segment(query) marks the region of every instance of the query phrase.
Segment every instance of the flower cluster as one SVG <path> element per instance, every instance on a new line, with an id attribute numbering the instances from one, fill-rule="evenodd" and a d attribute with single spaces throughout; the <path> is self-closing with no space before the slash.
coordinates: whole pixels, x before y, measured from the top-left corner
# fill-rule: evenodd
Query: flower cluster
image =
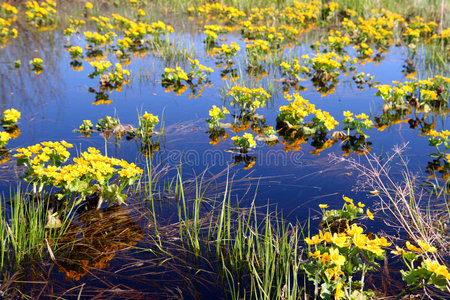
<path id="1" fill-rule="evenodd" d="M 341 31 L 330 30 L 327 41 L 324 42 L 325 46 L 326 44 L 328 48 L 329 49 L 333 50 L 339 53 L 343 52 L 345 47 L 349 45 L 351 43 L 351 39 L 347 36 L 343 35 Z"/>
<path id="2" fill-rule="evenodd" d="M 181 67 L 171 68 L 165 68 L 162 77 L 162 85 L 167 88 L 166 92 L 173 91 L 173 90 L 177 92 L 177 95 L 181 95 L 185 91 L 186 91 L 189 85 L 192 91 L 192 98 L 197 92 L 197 96 L 201 95 L 204 88 L 209 85 L 208 77 L 213 71 L 213 69 L 205 66 L 200 63 L 197 59 L 188 58 L 191 64 L 189 72 L 187 74 Z M 195 89 L 201 85 L 199 92 Z M 183 84 L 183 82 L 187 83 L 188 85 Z M 198 83 L 194 83 L 196 79 Z M 206 83 L 203 85 L 201 84 Z"/>
<path id="3" fill-rule="evenodd" d="M 416 16 L 412 21 L 407 24 L 405 32 L 403 34 L 405 41 L 410 48 L 416 48 L 416 47 L 420 40 L 424 40 L 427 38 L 431 37 L 438 25 L 434 22 L 425 22 L 422 17 Z"/>
<path id="4" fill-rule="evenodd" d="M 217 56 L 218 58 L 223 60 L 227 62 L 227 63 L 231 62 L 231 58 L 237 55 L 235 54 L 240 50 L 240 46 L 235 42 L 231 42 L 231 44 L 230 45 L 226 44 L 222 44 L 220 48 L 213 48 L 212 53 L 212 54 Z"/>
<path id="5" fill-rule="evenodd" d="M 258 26 L 254 25 L 251 21 L 244 21 L 240 23 L 242 36 L 249 40 L 262 40 L 267 41 L 270 47 L 279 46 L 285 39 L 285 35 L 281 32 L 286 32 L 290 33 L 289 36 L 293 37 L 294 33 L 298 35 L 298 31 L 295 29 L 288 26 L 285 26 L 278 28 L 281 31 L 277 31 L 277 28 L 272 26 L 268 27 L 265 25 Z M 261 41 L 256 43 L 261 44 Z"/>
<path id="6" fill-rule="evenodd" d="M 97 32 L 102 33 L 109 33 L 114 27 L 110 22 L 110 18 L 102 16 L 97 16 L 99 17 L 91 17 L 90 20 L 94 22 L 95 22 L 97 28 Z"/>
<path id="7" fill-rule="evenodd" d="M 123 32 L 123 39 L 119 39 L 120 43 L 118 45 L 122 51 L 129 49 L 135 50 L 140 47 L 144 48 L 149 45 L 154 46 L 159 46 L 169 42 L 169 33 L 175 32 L 172 26 L 168 25 L 161 21 L 158 21 L 150 24 L 143 22 L 136 22 L 117 14 L 112 14 L 113 23 Z"/>
<path id="8" fill-rule="evenodd" d="M 142 138 L 143 140 L 148 141 L 150 138 L 154 133 L 155 126 L 159 123 L 159 117 L 145 111 L 144 115 L 141 116 L 143 117 L 139 117 L 139 127 L 136 131 L 136 134 Z"/>
<path id="9" fill-rule="evenodd" d="M 316 0 L 310 1 L 309 3 L 305 2 L 302 2 L 295 0 L 292 5 L 285 8 L 282 12 L 280 18 L 284 19 L 290 23 L 300 26 L 305 26 L 306 24 L 315 22 L 318 19 L 319 15 L 321 2 Z"/>
<path id="10" fill-rule="evenodd" d="M 246 16 L 245 12 L 242 11 L 232 6 L 228 6 L 219 2 L 214 3 L 207 3 L 196 8 L 192 6 L 189 7 L 188 10 L 191 14 L 195 12 L 208 18 L 215 18 L 226 21 L 231 21 L 229 22 L 235 21 L 241 18 Z"/>
<path id="11" fill-rule="evenodd" d="M 215 43 L 217 38 L 218 38 L 219 34 L 223 34 L 227 32 L 226 28 L 223 27 L 219 25 L 205 25 L 204 28 L 204 32 L 206 36 L 205 41 L 204 39 L 205 44 L 210 45 Z"/>
<path id="12" fill-rule="evenodd" d="M 304 59 L 306 64 L 310 66 L 310 71 L 309 73 L 315 77 L 324 77 L 326 81 L 328 77 L 335 77 L 340 74 L 338 72 L 339 70 L 344 71 L 346 70 L 346 63 L 351 61 L 349 55 L 340 56 L 334 52 L 330 52 L 323 54 L 318 52 L 311 60 L 307 54 L 302 57 Z M 311 73 L 313 69 L 314 73 Z"/>
<path id="13" fill-rule="evenodd" d="M 17 20 L 18 9 L 14 6 L 6 2 L 3 2 L 0 6 L 0 17 L 4 18 L 9 22 L 13 22 Z"/>
<path id="14" fill-rule="evenodd" d="M 55 24 L 56 20 L 55 21 L 56 13 L 56 2 L 52 0 L 46 0 L 40 4 L 36 1 L 28 1 L 25 3 L 26 9 L 26 13 L 27 21 L 32 24 L 37 28 L 41 30 L 49 29 L 48 26 Z"/>
<path id="15" fill-rule="evenodd" d="M 358 56 L 361 58 L 365 58 L 371 56 L 374 52 L 372 48 L 364 42 L 363 42 L 358 45 L 353 46 L 353 48 L 357 50 Z"/>
<path id="16" fill-rule="evenodd" d="M 8 109 L 3 112 L 3 117 L 1 120 L 1 126 L 6 130 L 0 132 L 0 148 L 2 148 L 6 147 L 8 143 L 11 138 L 15 139 L 16 138 L 20 135 L 21 131 L 20 130 L 16 125 L 21 116 L 20 112 L 13 108 L 9 109 Z"/>
<path id="17" fill-rule="evenodd" d="M 91 134 L 93 130 L 93 125 L 91 121 L 89 120 L 83 120 L 83 122 L 79 127 L 78 129 L 80 133 L 82 133 L 85 137 L 89 137 Z"/>
<path id="18" fill-rule="evenodd" d="M 116 88 L 128 83 L 129 81 L 128 77 L 129 78 L 131 74 L 128 70 L 124 69 L 120 63 L 116 63 L 114 68 L 110 69 L 108 75 L 108 80 L 106 85 L 108 85 L 112 86 Z M 106 84 L 102 81 L 101 80 L 102 86 Z"/>
<path id="19" fill-rule="evenodd" d="M 181 86 L 183 80 L 188 81 L 189 79 L 186 72 L 180 67 L 177 66 L 175 69 L 171 68 L 166 68 L 164 69 L 164 73 L 162 75 L 162 82 L 167 84 Z"/>
<path id="20" fill-rule="evenodd" d="M 4 131 L 0 132 L 0 148 L 2 148 L 6 147 L 6 146 L 11 138 L 11 136 L 8 132 Z"/>
<path id="21" fill-rule="evenodd" d="M 371 11 L 374 16 L 366 19 L 359 17 L 355 21 L 355 14 L 350 14 L 351 19 L 346 18 L 342 21 L 343 27 L 353 40 L 357 41 L 360 43 L 375 43 L 379 47 L 384 47 L 388 46 L 393 35 L 393 29 L 396 24 L 404 21 L 404 18 L 397 14 L 389 12 L 383 9 L 381 11 L 373 10 Z"/>
<path id="22" fill-rule="evenodd" d="M 252 40 L 246 45 L 246 49 L 248 58 L 252 64 L 257 64 L 258 61 L 266 59 L 269 52 L 270 51 L 269 42 L 265 40 L 257 39 L 256 40 Z"/>
<path id="23" fill-rule="evenodd" d="M 191 63 L 190 70 L 188 74 L 189 79 L 190 78 L 197 78 L 203 80 L 205 80 L 214 70 L 201 64 L 197 59 L 194 59 L 188 58 L 189 62 Z"/>

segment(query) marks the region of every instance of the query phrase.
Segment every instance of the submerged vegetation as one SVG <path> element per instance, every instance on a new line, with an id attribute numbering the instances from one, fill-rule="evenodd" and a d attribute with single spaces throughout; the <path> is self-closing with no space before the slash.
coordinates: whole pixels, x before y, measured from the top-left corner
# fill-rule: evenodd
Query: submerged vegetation
<path id="1" fill-rule="evenodd" d="M 1 296 L 8 298 L 132 297 L 201 298 L 210 296 L 235 299 L 367 299 L 423 296 L 445 298 L 450 294 L 449 252 L 450 132 L 448 128 L 450 33 L 445 2 L 427 0 L 411 1 L 265 1 L 157 1 L 135 0 L 69 2 L 48 0 L 40 1 L 1 2 L 0 11 L 0 38 L 3 109 L 0 137 L 1 172 L 11 171 L 0 200 Z M 311 149 L 309 158 L 333 150 L 333 160 L 355 171 L 360 177 L 361 202 L 333 191 L 331 202 L 310 205 L 309 218 L 302 219 L 283 209 L 283 203 L 268 199 L 266 206 L 258 202 L 264 179 L 260 174 L 235 179 L 232 164 L 252 175 L 273 149 L 303 157 L 302 149 Z M 76 105 L 66 109 L 83 113 L 65 116 L 75 138 L 56 126 L 44 132 L 51 137 L 34 135 L 34 112 L 43 102 L 10 103 L 12 98 L 27 99 L 61 93 L 65 80 L 86 90 L 92 106 Z M 195 169 L 186 179 L 184 161 L 178 155 L 189 147 L 188 139 L 197 142 L 197 136 L 203 136 L 209 149 L 232 154 L 230 164 L 215 176 L 212 171 Z M 429 161 L 424 168 L 427 178 L 409 170 L 403 147 L 397 147 L 392 155 L 383 154 L 383 135 L 391 129 L 401 132 L 403 123 L 409 125 L 408 139 L 427 143 L 423 151 Z M 176 107 L 167 110 L 156 101 L 143 102 L 131 124 L 121 123 L 131 119 L 128 108 L 136 104 L 118 104 L 120 95 L 140 96 L 142 87 L 178 100 Z M 376 100 L 370 111 L 359 103 L 329 104 L 334 94 L 343 102 L 353 87 Z M 400 77 L 393 81 L 390 69 L 376 70 L 392 56 L 404 60 Z M 200 130 L 190 136 L 183 126 L 175 123 L 194 111 Z M 161 158 L 171 140 L 179 143 L 166 159 Z M 294 185 L 279 183 L 280 195 Z M 200 110 L 196 103 L 216 97 L 219 101 L 202 102 Z M 357 160 L 353 154 L 365 155 L 366 161 Z M 112 111 L 108 108 L 117 103 L 121 109 Z M 91 284 L 87 278 L 93 278 L 102 284 Z M 242 189 L 242 182 L 254 184 Z"/>

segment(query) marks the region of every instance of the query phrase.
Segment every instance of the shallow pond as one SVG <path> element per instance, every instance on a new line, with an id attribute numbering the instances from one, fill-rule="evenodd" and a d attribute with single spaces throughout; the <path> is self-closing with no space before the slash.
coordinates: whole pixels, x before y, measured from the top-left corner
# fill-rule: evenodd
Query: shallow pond
<path id="1" fill-rule="evenodd" d="M 117 41 L 124 38 L 124 32 L 111 16 L 114 12 L 136 18 L 137 11 L 126 6 L 119 8 L 104 6 L 100 14 L 109 17 L 118 35 L 112 42 L 96 46 L 86 40 L 85 31 L 95 32 L 100 23 L 88 19 L 91 13 L 80 4 L 66 5 L 61 10 L 58 25 L 54 30 L 36 30 L 22 18 L 23 6 L 18 21 L 11 22 L 18 28 L 18 37 L 5 44 L 0 51 L 0 95 L 2 111 L 13 107 L 21 112 L 19 123 L 20 135 L 10 140 L 3 155 L 11 158 L 2 164 L 2 189 L 7 195 L 24 170 L 15 166 L 14 149 L 48 141 L 64 140 L 75 145 L 70 154 L 75 155 L 94 146 L 104 154 L 135 163 L 144 170 L 150 160 L 156 172 L 162 171 L 157 190 L 160 196 L 180 168 L 192 195 L 195 191 L 195 179 L 206 170 L 205 177 L 221 196 L 226 185 L 227 171 L 233 178 L 233 201 L 241 200 L 240 207 L 250 207 L 252 200 L 258 208 L 267 205 L 290 222 L 304 221 L 311 217 L 313 226 L 318 225 L 319 203 L 341 208 L 343 194 L 371 208 L 374 196 L 357 184 L 357 172 L 346 168 L 348 164 L 332 161 L 329 156 L 346 157 L 366 163 L 365 153 L 382 156 L 396 145 L 407 144 L 404 156 L 409 162 L 408 169 L 425 177 L 435 174 L 436 180 L 445 180 L 450 172 L 449 159 L 444 156 L 435 161 L 436 148 L 430 146 L 427 133 L 432 129 L 439 132 L 450 128 L 448 116 L 448 90 L 442 93 L 440 105 L 387 107 L 376 86 L 411 80 L 411 73 L 421 80 L 448 73 L 448 65 L 431 60 L 428 47 L 419 46 L 416 51 L 402 43 L 375 48 L 372 55 L 360 55 L 353 43 L 344 46 L 338 54 L 340 59 L 346 55 L 355 61 L 337 69 L 338 75 L 324 82 L 309 60 L 316 56 L 316 41 L 322 41 L 317 50 L 330 53 L 333 49 L 326 41 L 330 33 L 314 25 L 297 34 L 289 43 L 282 42 L 268 52 L 252 58 L 245 46 L 250 44 L 242 27 L 220 34 L 214 43 L 207 44 L 202 22 L 216 23 L 200 13 L 139 17 L 149 23 L 160 20 L 175 28 L 174 32 L 160 34 L 164 43 L 157 47 L 150 43 L 120 51 Z M 75 223 L 85 231 L 69 228 L 68 237 L 82 235 L 84 239 L 67 252 L 61 251 L 59 263 L 37 264 L 31 262 L 26 267 L 32 271 L 12 284 L 16 289 L 33 290 L 34 297 L 50 295 L 72 298 L 111 297 L 132 299 L 181 297 L 206 298 L 216 296 L 225 297 L 214 274 L 215 264 L 206 257 L 195 257 L 179 251 L 180 258 L 167 263 L 147 234 L 152 231 L 151 214 L 138 196 L 129 196 L 129 206 L 115 206 L 81 213 Z M 280 120 L 280 108 L 290 103 L 286 98 L 295 92 L 319 109 L 329 113 L 340 124 L 316 134 L 298 134 Z M 160 118 L 150 142 L 144 145 L 139 137 L 116 136 L 94 131 L 88 137 L 77 131 L 85 119 L 94 123 L 108 115 L 119 119 L 121 124 L 139 128 L 139 119 L 146 111 Z M 96 71 L 90 62 L 109 59 L 114 65 L 118 61 L 131 74 L 124 84 L 101 85 L 99 75 L 88 76 Z M 261 107 L 246 109 L 228 94 L 234 86 L 265 89 L 270 95 Z M 164 79 L 165 68 L 181 67 L 187 72 L 193 66 L 186 57 L 198 60 L 201 66 L 214 70 L 199 72 L 204 79 L 181 80 L 179 85 Z M 156 206 L 156 212 L 167 220 L 162 226 L 168 240 L 174 232 L 176 209 L 169 196 Z M 355 115 L 365 114 L 373 125 L 362 134 L 343 128 L 344 111 L 351 111 Z M 296 81 L 279 65 L 283 62 L 293 65 L 293 59 L 298 59 L 311 70 L 296 74 L 302 79 Z M 210 128 L 205 120 L 212 118 L 210 110 L 215 106 L 228 108 L 229 112 L 216 128 Z M 235 42 L 241 49 L 226 62 L 212 48 Z M 235 135 L 242 137 L 244 133 L 252 133 L 256 146 L 237 148 L 232 139 Z M 389 230 L 380 211 L 374 221 L 365 224 L 370 231 Z M 88 21 L 69 37 L 62 32 L 69 27 L 68 17 Z M 75 58 L 70 56 L 68 48 L 79 45 L 83 53 Z M 37 57 L 43 59 L 42 68 L 33 68 L 28 62 Z M 333 131 L 342 131 L 346 138 L 332 137 Z M 314 121 L 310 115 L 303 125 L 311 128 Z M 354 77 L 362 72 L 366 81 L 356 82 Z M 403 169 L 394 169 L 393 174 L 399 178 Z M 13 66 L 16 60 L 22 61 L 20 69 Z M 204 272 L 195 271 L 196 264 Z"/>

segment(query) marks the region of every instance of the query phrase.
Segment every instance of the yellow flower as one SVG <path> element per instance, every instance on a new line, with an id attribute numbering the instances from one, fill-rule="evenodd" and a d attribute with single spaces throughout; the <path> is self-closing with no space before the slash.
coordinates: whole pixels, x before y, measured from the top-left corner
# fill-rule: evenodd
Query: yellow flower
<path id="1" fill-rule="evenodd" d="M 43 62 L 44 61 L 40 58 L 33 58 L 33 61 L 32 59 L 31 64 L 38 65 L 42 64 Z"/>
<path id="2" fill-rule="evenodd" d="M 93 8 L 93 4 L 90 2 L 86 2 L 85 7 L 87 9 L 92 9 Z"/>
<path id="3" fill-rule="evenodd" d="M 352 116 L 354 114 L 349 111 L 344 111 L 343 114 L 346 118 L 348 118 Z"/>
<path id="4" fill-rule="evenodd" d="M 349 203 L 353 203 L 353 199 L 347 197 L 343 195 L 342 197 L 345 202 Z"/>
<path id="5" fill-rule="evenodd" d="M 374 216 L 368 208 L 366 212 L 366 213 L 368 217 L 370 220 L 374 220 Z"/>
<path id="6" fill-rule="evenodd" d="M 228 109 L 226 107 L 222 106 L 222 110 L 224 114 L 229 114 L 230 113 Z"/>
<path id="7" fill-rule="evenodd" d="M 379 238 L 379 237 L 375 235 L 375 240 L 381 248 L 382 247 L 388 247 L 393 243 L 387 242 L 386 238 L 383 237 Z"/>
<path id="8" fill-rule="evenodd" d="M 366 114 L 362 113 L 358 115 L 356 115 L 354 116 L 358 119 L 368 119 L 368 116 Z"/>
<path id="9" fill-rule="evenodd" d="M 437 274 L 443 276 L 448 280 L 450 280 L 450 275 L 448 270 L 446 266 L 445 265 L 441 265 L 436 261 L 432 261 L 427 259 L 424 262 L 427 269 L 428 270 Z"/>
<path id="10" fill-rule="evenodd" d="M 396 245 L 396 250 L 391 251 L 392 254 L 397 255 L 407 254 L 408 252 L 405 250 L 397 246 Z"/>
<path id="11" fill-rule="evenodd" d="M 431 246 L 423 241 L 419 239 L 418 238 L 417 242 L 420 247 L 427 252 L 428 252 L 432 253 L 437 251 L 437 249 L 435 247 Z"/>
<path id="12" fill-rule="evenodd" d="M 407 249 L 411 251 L 414 251 L 420 253 L 424 252 L 422 250 L 422 249 L 417 247 L 413 245 L 408 241 L 407 240 L 406 245 Z"/>
<path id="13" fill-rule="evenodd" d="M 9 141 L 11 137 L 9 133 L 7 132 L 2 131 L 1 133 L 0 131 L 0 143 L 2 143 L 3 144 L 8 142 Z"/>
<path id="14" fill-rule="evenodd" d="M 251 148 L 255 148 L 256 147 L 256 143 L 254 139 L 252 134 L 250 133 L 246 133 L 242 136 L 248 141 L 249 145 Z"/>
<path id="15" fill-rule="evenodd" d="M 72 148 L 73 146 L 73 145 L 69 143 L 64 140 L 63 139 L 60 143 L 65 147 L 68 148 Z"/>
<path id="16" fill-rule="evenodd" d="M 327 268 L 325 272 L 328 279 L 331 280 L 337 281 L 341 275 L 345 274 L 341 271 L 339 266 L 335 266 L 334 268 Z"/>
<path id="17" fill-rule="evenodd" d="M 362 233 L 362 229 L 361 227 L 361 232 L 359 229 L 355 230 L 352 239 L 354 245 L 363 250 L 366 245 L 368 240 L 368 237 L 364 234 Z"/>
<path id="18" fill-rule="evenodd" d="M 328 208 L 330 206 L 327 204 L 319 204 L 319 208 L 324 209 Z"/>
<path id="19" fill-rule="evenodd" d="M 327 253 L 326 252 L 324 253 L 320 256 L 320 259 L 321 263 L 325 264 L 331 261 L 331 256 Z"/>
<path id="20" fill-rule="evenodd" d="M 313 236 L 311 238 L 307 238 L 306 236 L 305 241 L 308 245 L 314 245 L 318 244 L 322 242 L 322 239 L 318 236 L 320 235 L 317 235 Z"/>
<path id="21" fill-rule="evenodd" d="M 209 115 L 213 118 L 218 118 L 219 115 L 221 111 L 220 108 L 216 107 L 218 106 L 213 105 L 213 107 L 210 111 L 209 109 Z"/>
<path id="22" fill-rule="evenodd" d="M 319 231 L 319 235 L 320 239 L 321 239 L 326 242 L 328 243 L 332 243 L 332 239 L 331 241 L 332 236 L 330 232 L 327 232 L 323 233 L 320 229 Z"/>
<path id="23" fill-rule="evenodd" d="M 340 248 L 349 246 L 349 243 L 347 241 L 347 236 L 338 236 L 338 234 L 336 233 L 334 233 L 331 239 L 334 244 Z"/>
<path id="24" fill-rule="evenodd" d="M 335 300 L 336 300 L 340 299 L 345 298 L 345 293 L 342 289 L 343 285 L 341 282 L 338 282 L 336 286 L 335 293 Z"/>
<path id="25" fill-rule="evenodd" d="M 360 234 L 363 233 L 363 228 L 359 227 L 357 224 L 352 224 L 351 226 L 347 225 L 347 229 L 346 232 L 349 236 L 353 236 L 358 233 Z"/>
<path id="26" fill-rule="evenodd" d="M 314 258 L 320 258 L 321 256 L 321 254 L 319 250 L 315 251 L 313 254 L 313 252 L 309 252 L 309 255 Z"/>
<path id="27" fill-rule="evenodd" d="M 157 123 L 155 124 L 159 123 L 159 117 L 147 112 L 146 110 L 144 114 L 142 117 L 143 118 L 150 121 L 152 123 Z"/>
<path id="28" fill-rule="evenodd" d="M 21 116 L 21 113 L 15 109 L 13 108 L 12 108 L 4 111 L 4 114 L 3 121 L 9 123 L 16 123 Z"/>
<path id="29" fill-rule="evenodd" d="M 339 266 L 342 266 L 345 262 L 345 258 L 344 256 L 339 254 L 339 250 L 335 248 L 330 248 L 329 251 L 330 258 L 332 262 Z"/>
<path id="30" fill-rule="evenodd" d="M 359 206 L 357 207 L 364 208 L 365 206 L 365 204 L 364 204 L 360 202 L 359 201 L 357 205 Z"/>

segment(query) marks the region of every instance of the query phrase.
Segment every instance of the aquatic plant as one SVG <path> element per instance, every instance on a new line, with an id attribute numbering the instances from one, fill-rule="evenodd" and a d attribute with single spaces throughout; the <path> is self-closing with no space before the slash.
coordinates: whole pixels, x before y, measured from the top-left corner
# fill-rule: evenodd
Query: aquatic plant
<path id="1" fill-rule="evenodd" d="M 216 39 L 218 38 L 219 34 L 223 34 L 227 32 L 226 28 L 223 27 L 219 25 L 205 25 L 204 28 L 204 33 L 206 36 L 204 43 L 208 46 L 210 46 L 216 43 Z"/>
<path id="2" fill-rule="evenodd" d="M 244 153 L 246 153 L 247 152 L 249 148 L 256 148 L 256 142 L 254 139 L 253 135 L 250 133 L 244 133 L 243 136 L 234 136 L 230 139 L 233 141 L 233 145 L 239 147 L 241 152 Z"/>
<path id="3" fill-rule="evenodd" d="M 143 140 L 147 141 L 149 140 L 151 136 L 155 134 L 154 130 L 156 125 L 159 123 L 159 117 L 145 111 L 145 113 L 140 117 L 139 118 L 139 126 L 136 130 L 136 134 L 142 138 Z"/>
<path id="4" fill-rule="evenodd" d="M 92 61 L 94 62 L 89 62 L 92 67 L 93 65 L 94 70 L 89 76 L 90 78 L 94 78 L 98 76 L 100 77 L 100 84 L 103 86 L 110 86 L 117 89 L 129 82 L 129 76 L 132 74 L 128 70 L 124 69 L 120 63 L 116 63 L 113 68 L 111 61 Z"/>
<path id="5" fill-rule="evenodd" d="M 247 58 L 248 56 L 249 62 L 253 65 L 257 65 L 262 61 L 266 59 L 268 55 L 270 50 L 269 43 L 268 41 L 259 39 L 255 39 L 257 40 L 251 40 L 246 46 Z"/>
<path id="6" fill-rule="evenodd" d="M 419 239 L 416 241 L 419 247 L 412 244 L 408 241 L 406 243 L 406 250 L 397 246 L 395 250 L 391 252 L 396 255 L 401 255 L 404 264 L 407 268 L 407 270 L 401 270 L 402 277 L 408 286 L 412 287 L 412 290 L 417 290 L 429 285 L 433 285 L 442 290 L 446 290 L 447 286 L 447 281 L 450 280 L 450 274 L 446 266 L 441 264 L 437 261 L 429 258 L 427 254 L 437 252 L 436 248 Z M 406 295 L 406 292 L 401 293 Z"/>
<path id="7" fill-rule="evenodd" d="M 83 123 L 79 126 L 78 130 L 86 137 L 89 137 L 93 131 L 93 125 L 91 121 L 89 120 L 83 120 Z"/>
<path id="8" fill-rule="evenodd" d="M 43 68 L 43 59 L 39 58 L 33 58 L 33 59 L 29 61 L 29 63 L 32 67 L 32 71 L 36 72 L 34 73 L 36 74 L 40 74 L 42 72 Z"/>
<path id="9" fill-rule="evenodd" d="M 356 224 L 351 224 L 362 211 L 363 204 L 354 205 L 352 199 L 344 196 L 345 203 L 343 210 L 328 210 L 328 205 L 320 205 L 323 212 L 323 224 L 324 230 L 319 230 L 319 234 L 304 239 L 309 248 L 308 261 L 299 267 L 306 272 L 309 281 L 313 282 L 315 287 L 314 294 L 323 298 L 329 298 L 334 295 L 335 299 L 348 298 L 357 295 L 363 296 L 373 295 L 372 291 L 365 291 L 365 276 L 368 271 L 377 271 L 375 267 L 380 265 L 375 261 L 384 259 L 385 253 L 384 248 L 392 245 L 385 238 L 376 236 L 372 239 L 367 235 L 363 233 L 364 229 Z M 371 218 L 370 210 L 366 213 Z"/>
<path id="10" fill-rule="evenodd" d="M 82 58 L 83 49 L 81 47 L 77 46 L 73 46 L 69 48 L 68 51 L 72 59 Z"/>
<path id="11" fill-rule="evenodd" d="M 294 61 L 290 62 L 283 61 L 280 65 L 282 69 L 282 75 L 288 77 L 289 80 L 298 82 L 306 80 L 306 78 L 301 77 L 302 74 L 309 73 L 309 69 L 305 66 L 301 65 L 299 60 L 298 59 L 294 59 L 292 60 Z"/>
<path id="12" fill-rule="evenodd" d="M 375 86 L 378 90 L 376 94 L 377 96 L 381 96 L 385 102 L 387 109 L 397 106 L 410 106 L 428 112 L 436 108 L 447 107 L 449 102 L 449 91 L 450 79 L 444 76 L 436 75 L 436 76 L 421 80 L 414 79 L 409 81 L 399 82 L 395 82 L 395 85 L 379 85 Z"/>
<path id="13" fill-rule="evenodd" d="M 6 19 L 4 19 L 0 17 L 0 48 L 4 48 L 5 44 L 9 42 L 11 38 L 13 39 L 17 38 L 18 34 L 17 29 L 13 28 L 11 22 Z"/>
<path id="14" fill-rule="evenodd" d="M 98 207 L 99 209 L 104 201 L 111 202 L 125 203 L 126 197 L 122 192 L 126 187 L 130 186 L 139 178 L 143 171 L 133 163 L 129 163 L 123 160 L 108 157 L 101 155 L 99 150 L 90 147 L 87 152 L 82 152 L 79 157 L 73 159 L 73 163 L 62 166 L 70 156 L 70 152 L 66 149 L 74 147 L 73 145 L 64 141 L 59 142 L 45 142 L 24 148 L 20 148 L 15 151 L 19 152 L 13 156 L 17 158 L 17 166 L 24 166 L 28 169 L 23 176 L 24 180 L 32 184 L 34 193 L 41 192 L 47 187 L 53 187 L 59 189 L 58 195 L 59 199 L 67 201 L 76 205 L 82 202 L 89 196 L 96 195 L 98 198 Z"/>
<path id="15" fill-rule="evenodd" d="M 443 130 L 441 133 L 433 129 L 425 133 L 430 137 L 428 137 L 429 145 L 435 147 L 438 153 L 431 156 L 441 157 L 444 157 L 446 153 L 450 147 L 450 131 L 448 130 Z M 443 146 L 443 150 L 440 149 L 441 144 Z"/>
<path id="16" fill-rule="evenodd" d="M 225 62 L 225 63 L 230 64 L 232 63 L 232 57 L 235 57 L 238 51 L 240 51 L 240 46 L 235 42 L 231 42 L 231 44 L 230 45 L 226 44 L 222 44 L 220 48 L 216 47 L 212 49 L 211 54 L 214 55 Z"/>
<path id="17" fill-rule="evenodd" d="M 253 112 L 260 107 L 265 107 L 267 100 L 272 96 L 262 88 L 253 88 L 253 89 L 243 86 L 233 86 L 230 91 L 226 95 L 231 97 L 231 101 L 230 103 L 232 106 L 237 105 L 244 111 L 248 110 Z"/>
<path id="18" fill-rule="evenodd" d="M 55 1 L 51 0 L 45 0 L 40 4 L 36 1 L 29 1 L 25 2 L 26 12 L 27 21 L 31 24 L 35 26 L 39 30 L 45 30 L 52 29 L 51 25 L 56 24 L 56 7 L 57 5 Z"/>
<path id="19" fill-rule="evenodd" d="M 116 125 L 120 124 L 120 121 L 117 119 L 113 117 L 109 116 L 105 116 L 104 118 L 98 120 L 98 121 L 95 126 L 97 131 L 103 131 L 112 130 Z"/>
<path id="20" fill-rule="evenodd" d="M 348 131 L 347 132 L 347 136 L 350 136 L 350 131 L 355 130 L 357 134 L 359 134 L 365 138 L 366 138 L 370 137 L 363 131 L 368 130 L 372 128 L 373 123 L 369 118 L 368 116 L 363 113 L 362 113 L 353 117 L 353 113 L 349 111 L 344 111 L 343 114 L 345 118 L 342 122 L 344 124 L 343 129 Z"/>
<path id="21" fill-rule="evenodd" d="M 66 36 L 71 36 L 76 33 L 80 33 L 81 26 L 86 24 L 85 20 L 79 20 L 71 18 L 69 20 L 70 24 L 69 27 L 66 28 L 63 33 Z"/>
<path id="22" fill-rule="evenodd" d="M 316 109 L 315 105 L 310 103 L 310 102 L 302 97 L 297 93 L 290 95 L 286 95 L 285 97 L 290 103 L 286 106 L 281 106 L 279 109 L 280 112 L 277 118 L 277 123 L 289 130 L 299 130 L 303 131 L 305 135 L 312 135 L 324 133 L 335 128 L 339 123 L 327 112 L 320 109 Z M 313 115 L 310 122 L 306 122 L 306 117 Z"/>
<path id="23" fill-rule="evenodd" d="M 214 105 L 213 104 L 213 108 L 209 110 L 209 116 L 211 117 L 210 119 L 206 119 L 207 124 L 208 123 L 210 130 L 215 129 L 217 129 L 219 126 L 219 120 L 224 120 L 225 118 L 225 114 L 229 114 L 230 113 L 227 109 L 226 107 L 222 106 L 222 110 L 218 107 Z"/>
<path id="24" fill-rule="evenodd" d="M 13 108 L 9 109 L 8 109 L 3 112 L 3 117 L 1 121 L 1 126 L 5 128 L 11 127 L 16 125 L 21 116 L 21 113 L 15 109 Z"/>

